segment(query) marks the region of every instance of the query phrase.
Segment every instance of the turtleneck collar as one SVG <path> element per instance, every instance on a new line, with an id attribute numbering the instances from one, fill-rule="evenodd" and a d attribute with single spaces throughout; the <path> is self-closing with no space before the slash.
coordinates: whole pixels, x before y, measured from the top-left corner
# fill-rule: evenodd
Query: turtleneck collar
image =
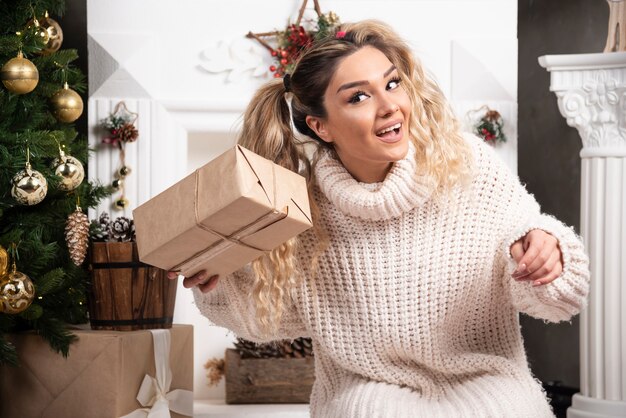
<path id="1" fill-rule="evenodd" d="M 331 151 L 324 151 L 314 169 L 317 182 L 321 190 L 327 198 L 345 214 L 368 220 L 383 220 L 393 218 L 425 203 L 432 194 L 432 188 L 424 177 L 417 177 L 416 172 L 415 149 L 412 143 L 409 143 L 409 150 L 405 158 L 394 163 L 384 180 L 378 183 L 362 183 L 353 178 L 339 160 L 335 157 Z"/>

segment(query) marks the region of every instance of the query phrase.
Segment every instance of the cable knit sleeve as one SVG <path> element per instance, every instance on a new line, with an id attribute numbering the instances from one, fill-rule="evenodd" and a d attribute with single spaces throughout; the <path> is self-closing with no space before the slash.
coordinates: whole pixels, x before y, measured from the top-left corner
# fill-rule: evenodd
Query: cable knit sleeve
<path id="1" fill-rule="evenodd" d="M 259 330 L 255 312 L 254 300 L 251 294 L 254 279 L 251 267 L 249 265 L 219 280 L 216 288 L 209 292 L 203 293 L 195 286 L 193 290 L 195 302 L 199 310 L 212 324 L 224 327 L 232 331 L 239 337 L 259 343 L 285 339 L 294 339 L 308 336 L 308 332 L 303 324 L 295 305 L 285 306 L 285 310 L 278 330 L 268 337 L 264 337 Z"/>
<path id="2" fill-rule="evenodd" d="M 582 309 L 586 303 L 589 286 L 589 262 L 581 239 L 572 229 L 553 217 L 542 213 L 539 205 L 532 194 L 530 194 L 490 146 L 475 138 L 474 142 L 479 141 L 474 146 L 478 153 L 477 164 L 484 180 L 488 178 L 496 192 L 492 202 L 499 207 L 493 209 L 501 212 L 504 223 L 498 253 L 505 265 L 503 277 L 504 286 L 509 290 L 513 305 L 519 311 L 534 317 L 551 322 L 556 322 L 568 320 Z M 549 284 L 533 287 L 530 280 L 515 281 L 511 276 L 517 265 L 510 252 L 511 245 L 533 229 L 541 229 L 557 238 L 563 261 L 563 273 Z"/>
<path id="3" fill-rule="evenodd" d="M 568 320 L 579 312 L 585 304 L 589 288 L 589 272 L 588 259 L 581 240 L 576 234 L 572 228 L 568 227 L 553 217 L 543 214 L 533 214 L 519 229 L 512 233 L 505 242 L 503 250 L 506 257 L 506 266 L 504 279 L 508 284 L 515 307 L 520 311 L 532 316 L 552 322 Z M 557 238 L 563 259 L 563 271 L 559 277 L 549 284 L 533 287 L 531 281 L 516 281 L 511 276 L 517 265 L 510 253 L 510 248 L 513 243 L 532 229 L 541 229 Z"/>

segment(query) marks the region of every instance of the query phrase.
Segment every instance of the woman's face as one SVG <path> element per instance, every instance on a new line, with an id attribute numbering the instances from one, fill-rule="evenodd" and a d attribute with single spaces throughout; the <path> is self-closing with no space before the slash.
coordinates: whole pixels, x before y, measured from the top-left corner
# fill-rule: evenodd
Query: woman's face
<path id="1" fill-rule="evenodd" d="M 382 52 L 375 48 L 366 46 L 341 61 L 325 92 L 324 103 L 327 114 L 327 118 L 307 117 L 307 123 L 324 142 L 332 143 L 343 165 L 359 182 L 378 182 L 383 180 L 394 162 L 406 157 L 408 149 L 408 125 L 411 108 L 411 103 L 394 66 Z"/>

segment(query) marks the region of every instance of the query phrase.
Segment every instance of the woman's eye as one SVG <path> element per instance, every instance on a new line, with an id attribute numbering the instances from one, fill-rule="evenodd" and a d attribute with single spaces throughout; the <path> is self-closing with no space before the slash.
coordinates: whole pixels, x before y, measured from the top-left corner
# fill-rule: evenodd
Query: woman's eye
<path id="1" fill-rule="evenodd" d="M 388 83 L 388 89 L 391 90 L 396 88 L 400 85 L 401 79 L 399 78 L 392 78 Z"/>
<path id="2" fill-rule="evenodd" d="M 366 99 L 368 96 L 367 94 L 361 91 L 360 91 L 356 93 L 349 99 L 350 104 L 351 103 L 358 103 Z"/>

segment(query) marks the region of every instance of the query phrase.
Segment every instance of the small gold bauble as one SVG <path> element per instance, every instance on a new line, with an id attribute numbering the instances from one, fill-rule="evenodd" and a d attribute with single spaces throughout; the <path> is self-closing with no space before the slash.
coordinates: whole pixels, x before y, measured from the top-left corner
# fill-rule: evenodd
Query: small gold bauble
<path id="1" fill-rule="evenodd" d="M 50 37 L 48 33 L 45 29 L 41 27 L 38 20 L 36 19 L 31 19 L 33 20 L 29 21 L 27 27 L 29 28 L 33 26 L 35 26 L 35 32 L 36 36 L 42 38 L 44 44 L 47 44 L 50 39 Z"/>
<path id="2" fill-rule="evenodd" d="M 60 176 L 62 180 L 58 187 L 62 190 L 67 191 L 75 190 L 82 182 L 85 174 L 83 165 L 79 160 L 74 157 L 64 154 L 62 151 L 60 157 L 55 158 L 52 162 L 52 167 L 56 175 Z"/>
<path id="3" fill-rule="evenodd" d="M 129 205 L 129 200 L 123 197 L 119 199 L 117 199 L 114 203 L 114 205 L 116 209 L 121 210 L 125 208 Z"/>
<path id="4" fill-rule="evenodd" d="M 114 179 L 111 184 L 111 187 L 116 190 L 119 190 L 123 185 L 123 179 Z"/>
<path id="5" fill-rule="evenodd" d="M 26 275 L 12 268 L 12 271 L 0 277 L 0 312 L 11 314 L 16 314 L 22 312 L 28 308 L 34 299 L 35 293 L 35 288 L 30 278 Z"/>
<path id="6" fill-rule="evenodd" d="M 8 254 L 5 248 L 1 246 L 0 247 L 0 278 L 4 276 L 7 272 L 8 262 Z"/>
<path id="7" fill-rule="evenodd" d="M 71 123 L 80 117 L 83 111 L 83 101 L 79 94 L 69 88 L 67 83 L 65 83 L 64 87 L 56 92 L 51 98 L 53 110 L 52 112 L 56 119 L 65 123 Z"/>
<path id="8" fill-rule="evenodd" d="M 118 175 L 122 178 L 123 178 L 129 175 L 132 171 L 130 167 L 126 166 L 122 166 L 118 171 Z"/>
<path id="9" fill-rule="evenodd" d="M 17 94 L 25 94 L 34 90 L 38 83 L 39 75 L 37 68 L 32 62 L 23 57 L 21 50 L 17 57 L 10 60 L 4 65 L 0 71 L 0 79 L 6 88 L 11 92 Z"/>
<path id="10" fill-rule="evenodd" d="M 25 169 L 20 171 L 13 177 L 11 193 L 17 202 L 24 205 L 33 205 L 37 204 L 43 200 L 47 193 L 47 181 L 41 173 L 35 170 L 32 170 L 30 165 L 28 162 Z"/>

